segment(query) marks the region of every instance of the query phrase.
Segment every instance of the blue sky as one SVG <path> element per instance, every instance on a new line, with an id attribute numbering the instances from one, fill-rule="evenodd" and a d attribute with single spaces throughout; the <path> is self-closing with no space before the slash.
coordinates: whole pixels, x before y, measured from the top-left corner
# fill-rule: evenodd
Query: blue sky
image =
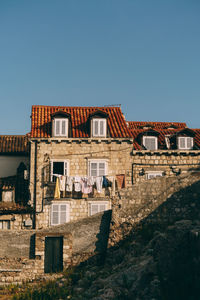
<path id="1" fill-rule="evenodd" d="M 186 121 L 189 127 L 200 128 L 200 0 L 194 0 L 64 0 L 0 0 L 0 134 L 24 134 L 30 131 L 30 122 L 31 106 L 35 104 L 47 105 L 86 106 L 100 106 L 120 103 L 127 120 L 144 121 Z"/>

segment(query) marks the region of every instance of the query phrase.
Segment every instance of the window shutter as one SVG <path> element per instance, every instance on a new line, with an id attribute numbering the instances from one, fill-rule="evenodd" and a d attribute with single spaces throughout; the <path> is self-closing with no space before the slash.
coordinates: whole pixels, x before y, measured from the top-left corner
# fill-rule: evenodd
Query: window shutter
<path id="1" fill-rule="evenodd" d="M 106 205 L 104 204 L 100 204 L 99 207 L 99 212 L 105 211 L 106 209 Z"/>
<path id="2" fill-rule="evenodd" d="M 59 224 L 59 205 L 54 204 L 53 206 L 52 204 L 52 223 L 51 221 L 52 225 L 56 225 Z"/>
<path id="3" fill-rule="evenodd" d="M 55 120 L 55 135 L 58 136 L 60 135 L 60 120 Z"/>
<path id="4" fill-rule="evenodd" d="M 67 175 L 68 173 L 68 164 L 65 160 L 64 165 L 64 175 Z"/>
<path id="5" fill-rule="evenodd" d="M 103 136 L 104 134 L 104 128 L 105 124 L 104 120 L 100 120 L 100 136 Z"/>
<path id="6" fill-rule="evenodd" d="M 90 214 L 91 215 L 93 215 L 99 212 L 98 209 L 98 204 L 91 204 L 90 209 L 91 209 Z"/>
<path id="7" fill-rule="evenodd" d="M 185 149 L 186 147 L 186 142 L 184 137 L 179 137 L 179 148 L 181 149 Z"/>
<path id="8" fill-rule="evenodd" d="M 65 204 L 61 204 L 60 207 L 60 224 L 66 223 L 67 219 L 67 205 Z"/>
<path id="9" fill-rule="evenodd" d="M 145 148 L 149 150 L 155 150 L 156 148 L 156 140 L 153 138 L 146 138 L 145 141 Z"/>
<path id="10" fill-rule="evenodd" d="M 98 136 L 98 120 L 94 120 L 94 135 L 97 136 Z"/>
<path id="11" fill-rule="evenodd" d="M 91 170 L 90 169 L 91 173 L 91 176 L 98 176 L 97 171 L 97 163 L 95 163 L 91 162 L 90 166 Z"/>
<path id="12" fill-rule="evenodd" d="M 0 229 L 3 229 L 3 221 L 0 221 Z"/>
<path id="13" fill-rule="evenodd" d="M 188 137 L 187 140 L 187 149 L 191 149 L 193 146 L 193 139 L 190 137 Z"/>
<path id="14" fill-rule="evenodd" d="M 62 120 L 61 123 L 62 121 L 62 130 L 61 134 L 64 136 L 66 136 L 66 127 L 67 123 L 66 120 Z"/>
<path id="15" fill-rule="evenodd" d="M 103 162 L 101 163 L 99 163 L 99 176 L 104 176 L 105 174 L 105 163 Z"/>

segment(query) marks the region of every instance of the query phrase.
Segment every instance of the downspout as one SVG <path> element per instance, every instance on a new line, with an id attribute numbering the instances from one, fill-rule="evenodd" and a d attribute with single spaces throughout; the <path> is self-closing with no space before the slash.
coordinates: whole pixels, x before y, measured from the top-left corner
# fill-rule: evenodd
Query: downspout
<path id="1" fill-rule="evenodd" d="M 36 193 L 37 177 L 37 140 L 35 140 L 34 162 L 34 191 L 33 195 L 34 193 L 33 202 L 33 212 L 34 210 L 33 219 L 33 229 L 36 229 Z"/>

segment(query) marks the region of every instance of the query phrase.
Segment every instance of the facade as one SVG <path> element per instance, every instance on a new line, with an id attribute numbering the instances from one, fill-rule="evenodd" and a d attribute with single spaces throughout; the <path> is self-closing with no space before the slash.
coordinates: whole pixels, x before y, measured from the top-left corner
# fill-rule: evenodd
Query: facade
<path id="1" fill-rule="evenodd" d="M 28 136 L 5 136 L 1 135 L 0 138 L 0 229 L 19 229 L 26 228 L 27 219 L 29 222 L 29 228 L 31 220 L 30 216 L 30 208 L 26 207 L 29 200 L 29 184 L 28 180 L 29 160 L 29 149 Z"/>
<path id="2" fill-rule="evenodd" d="M 114 195 L 116 190 L 126 185 L 129 186 L 132 184 L 131 170 L 132 166 L 132 158 L 130 154 L 132 150 L 133 140 L 120 107 L 62 107 L 40 106 L 32 106 L 32 113 L 31 144 L 30 185 L 31 203 L 35 212 L 34 227 L 41 228 L 56 225 L 86 217 L 98 212 L 111 208 L 111 200 Z M 68 180 L 67 184 L 70 188 L 59 191 L 58 195 L 55 195 L 57 178 Z M 100 181 L 103 177 L 107 183 L 99 188 Z M 94 179 L 93 184 L 87 182 Z M 85 190 L 83 181 L 87 183 Z M 93 187 L 87 191 L 89 185 Z M 80 188 L 80 179 L 82 187 Z"/>
<path id="3" fill-rule="evenodd" d="M 120 107 L 76 107 L 42 106 L 37 105 L 32 107 L 31 124 L 31 133 L 24 137 L 14 136 L 7 138 L 1 137 L 0 142 L 1 154 L 21 158 L 21 163 L 14 175 L 0 179 L 1 191 L 0 214 L 0 229 L 42 229 L 87 217 L 97 213 L 111 208 L 114 197 L 121 188 L 134 186 L 135 183 L 142 182 L 158 176 L 175 176 L 198 169 L 200 161 L 200 129 L 188 129 L 185 123 L 170 122 L 127 122 Z M 6 165 L 12 163 L 8 158 Z"/>
<path id="4" fill-rule="evenodd" d="M 128 122 L 129 128 L 132 134 L 134 140 L 132 153 L 133 157 L 133 164 L 132 168 L 133 180 L 133 184 L 139 182 L 150 179 L 157 176 L 177 176 L 184 173 L 196 170 L 200 167 L 200 129 L 188 129 L 185 123 L 150 122 Z"/>

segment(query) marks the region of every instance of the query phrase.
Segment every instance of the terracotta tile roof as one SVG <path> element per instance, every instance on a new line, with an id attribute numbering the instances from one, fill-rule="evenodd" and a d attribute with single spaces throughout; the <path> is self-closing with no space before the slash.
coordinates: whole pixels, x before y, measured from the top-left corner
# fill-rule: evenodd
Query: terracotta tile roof
<path id="1" fill-rule="evenodd" d="M 128 122 L 129 129 L 131 132 L 132 136 L 134 140 L 133 146 L 135 150 L 141 150 L 144 148 L 143 147 L 139 141 L 138 136 L 142 133 L 148 131 L 148 128 L 155 131 L 159 133 L 158 138 L 158 145 L 159 149 L 163 150 L 167 150 L 165 139 L 166 136 L 172 137 L 177 135 L 178 133 L 187 128 L 185 123 L 172 122 L 138 122 L 130 121 L 132 122 Z M 194 149 L 200 149 L 200 129 L 190 129 L 192 130 L 190 131 L 194 133 Z M 171 145 L 175 150 L 175 145 Z"/>
<path id="2" fill-rule="evenodd" d="M 31 137 L 38 138 L 51 137 L 51 115 L 60 110 L 61 110 L 71 115 L 71 124 L 72 128 L 71 132 L 72 138 L 81 138 L 90 137 L 88 122 L 90 115 L 96 112 L 101 111 L 108 114 L 108 127 L 110 134 L 111 138 L 118 138 L 131 137 L 131 134 L 129 130 L 123 114 L 120 107 L 78 107 L 48 106 L 44 106 L 36 105 L 32 107 L 32 120 Z"/>
<path id="3" fill-rule="evenodd" d="M 176 122 L 154 122 L 136 121 L 128 121 L 128 125 L 130 129 L 141 129 L 146 126 L 149 127 L 150 127 L 156 130 L 157 129 L 167 129 L 172 128 L 176 129 L 177 128 L 182 129 L 186 127 L 186 123 Z"/>
<path id="4" fill-rule="evenodd" d="M 27 154 L 28 152 L 28 135 L 0 135 L 0 154 Z"/>

